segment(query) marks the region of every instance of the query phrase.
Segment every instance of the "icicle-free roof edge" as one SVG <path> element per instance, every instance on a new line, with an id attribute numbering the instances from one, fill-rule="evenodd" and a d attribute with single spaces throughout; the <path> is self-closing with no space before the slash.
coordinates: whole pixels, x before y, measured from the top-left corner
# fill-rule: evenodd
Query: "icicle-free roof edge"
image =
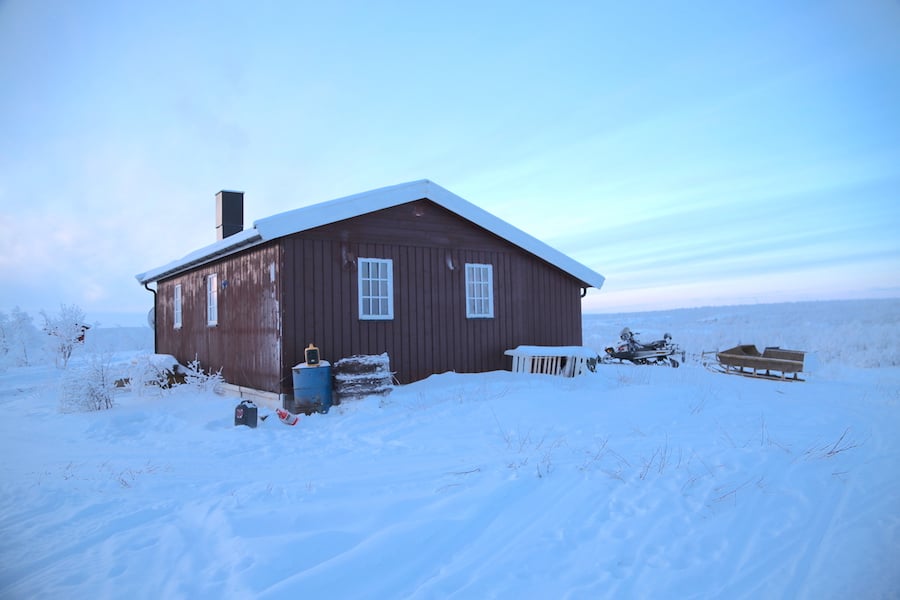
<path id="1" fill-rule="evenodd" d="M 590 287 L 600 288 L 605 280 L 603 276 L 532 236 L 429 180 L 419 180 L 377 189 L 291 210 L 255 221 L 252 228 L 198 250 L 180 259 L 136 276 L 140 283 L 145 284 L 260 243 L 420 199 L 427 199 L 557 267 Z"/>

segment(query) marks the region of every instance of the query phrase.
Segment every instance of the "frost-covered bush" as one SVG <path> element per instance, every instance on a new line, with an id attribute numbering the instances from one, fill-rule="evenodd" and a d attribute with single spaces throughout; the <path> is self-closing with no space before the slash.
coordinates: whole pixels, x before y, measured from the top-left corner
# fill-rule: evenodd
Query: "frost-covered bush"
<path id="1" fill-rule="evenodd" d="M 76 346 L 84 342 L 85 332 L 89 327 L 85 323 L 85 315 L 81 308 L 75 305 L 68 305 L 62 304 L 57 315 L 50 316 L 44 311 L 40 311 L 44 321 L 43 330 L 54 339 L 56 363 L 63 368 L 67 368 L 69 360 Z"/>
<path id="2" fill-rule="evenodd" d="M 75 369 L 70 370 L 62 380 L 61 386 L 60 407 L 63 412 L 87 412 L 111 409 L 115 405 L 116 380 L 109 356 L 102 354 L 93 354 L 84 364 Z"/>
<path id="3" fill-rule="evenodd" d="M 160 395 L 166 390 L 171 389 L 173 385 L 177 384 L 183 376 L 181 366 L 173 356 L 161 354 L 142 354 L 132 360 L 121 380 L 122 386 L 139 395 L 149 392 Z"/>
<path id="4" fill-rule="evenodd" d="M 207 372 L 201 366 L 199 360 L 190 361 L 187 366 L 181 365 L 174 356 L 165 354 L 141 354 L 132 359 L 125 368 L 119 368 L 115 380 L 117 385 L 139 395 L 148 394 L 162 395 L 183 386 L 200 391 L 211 391 L 218 392 L 220 384 L 224 383 L 220 370 L 215 372 Z"/>
<path id="5" fill-rule="evenodd" d="M 224 380 L 221 375 L 221 369 L 215 372 L 206 372 L 201 366 L 199 360 L 195 359 L 188 363 L 185 373 L 184 379 L 186 384 L 196 389 L 203 391 L 211 391 L 216 392 L 220 391 L 220 387 Z"/>
<path id="6" fill-rule="evenodd" d="M 8 315 L 0 310 L 0 368 L 15 366 L 28 366 L 40 357 L 43 346 L 43 338 L 33 322 L 33 317 L 16 306 Z"/>

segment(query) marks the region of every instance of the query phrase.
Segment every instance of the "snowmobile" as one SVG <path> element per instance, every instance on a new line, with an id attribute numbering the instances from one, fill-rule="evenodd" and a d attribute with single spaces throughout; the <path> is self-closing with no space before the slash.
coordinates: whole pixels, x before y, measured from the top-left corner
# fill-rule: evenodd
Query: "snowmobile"
<path id="1" fill-rule="evenodd" d="M 667 365 L 677 368 L 680 364 L 673 356 L 679 352 L 684 361 L 684 353 L 679 347 L 671 342 L 671 334 L 665 333 L 663 339 L 644 344 L 637 340 L 634 332 L 625 326 L 620 334 L 620 342 L 615 348 L 609 347 L 605 348 L 606 355 L 601 362 L 610 363 L 617 360 L 618 362 L 627 361 L 637 365 Z"/>

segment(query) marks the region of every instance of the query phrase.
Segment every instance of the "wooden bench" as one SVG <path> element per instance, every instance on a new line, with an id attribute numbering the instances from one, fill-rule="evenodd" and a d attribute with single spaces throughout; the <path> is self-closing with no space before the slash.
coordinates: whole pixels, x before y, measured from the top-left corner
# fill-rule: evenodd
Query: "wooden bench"
<path id="1" fill-rule="evenodd" d="M 518 346 L 517 348 L 504 351 L 505 355 L 512 357 L 512 372 L 521 373 L 547 374 L 568 377 L 573 377 L 584 373 L 591 369 L 590 365 L 592 361 L 596 363 L 598 357 L 595 351 L 589 348 L 577 346 L 563 346 L 559 347 L 541 346 Z"/>

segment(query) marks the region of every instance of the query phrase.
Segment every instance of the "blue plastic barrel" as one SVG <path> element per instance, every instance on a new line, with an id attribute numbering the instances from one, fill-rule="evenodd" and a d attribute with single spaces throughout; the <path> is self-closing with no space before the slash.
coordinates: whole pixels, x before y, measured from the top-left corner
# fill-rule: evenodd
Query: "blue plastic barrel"
<path id="1" fill-rule="evenodd" d="M 306 363 L 301 363 L 292 367 L 294 395 L 294 412 L 303 412 L 307 413 L 313 411 L 324 413 L 328 412 L 332 404 L 332 370 L 330 364 L 326 361 L 319 361 L 318 365 L 313 366 Z"/>

